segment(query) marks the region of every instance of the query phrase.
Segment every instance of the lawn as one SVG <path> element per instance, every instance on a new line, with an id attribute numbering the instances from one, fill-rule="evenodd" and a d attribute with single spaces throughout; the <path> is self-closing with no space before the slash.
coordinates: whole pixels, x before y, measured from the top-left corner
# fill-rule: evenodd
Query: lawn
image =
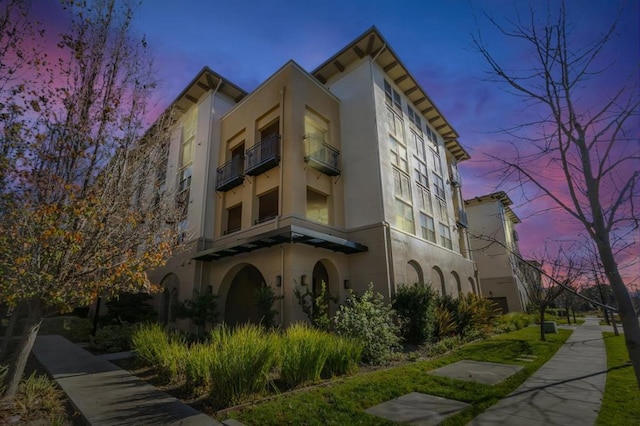
<path id="1" fill-rule="evenodd" d="M 466 345 L 443 357 L 357 375 L 275 397 L 269 401 L 226 414 L 247 424 L 273 425 L 292 424 L 319 425 L 340 424 L 369 424 L 374 425 L 391 424 L 386 420 L 366 414 L 363 410 L 413 391 L 469 402 L 471 407 L 445 421 L 442 425 L 463 425 L 511 392 L 549 359 L 569 336 L 571 332 L 567 330 L 559 330 L 559 334 L 547 334 L 547 342 L 539 342 L 539 330 L 535 327 L 528 327 L 520 330 L 504 334 L 479 342 Z M 525 366 L 523 370 L 501 383 L 493 386 L 453 380 L 426 374 L 431 370 L 463 359 L 498 362 Z M 523 355 L 531 355 L 536 357 L 534 362 L 522 362 L 515 359 Z"/>
<path id="2" fill-rule="evenodd" d="M 617 426 L 628 425 L 640 425 L 640 394 L 632 366 L 629 362 L 629 357 L 624 340 L 624 335 L 616 336 L 612 333 L 603 333 L 607 356 L 607 363 L 608 371 L 603 402 L 596 424 Z"/>

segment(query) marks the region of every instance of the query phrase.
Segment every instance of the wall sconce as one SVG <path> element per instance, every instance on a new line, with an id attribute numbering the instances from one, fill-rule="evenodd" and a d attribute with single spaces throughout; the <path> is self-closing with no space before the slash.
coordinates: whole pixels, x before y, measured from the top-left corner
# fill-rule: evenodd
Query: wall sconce
<path id="1" fill-rule="evenodd" d="M 307 275 L 302 275 L 301 278 L 301 285 L 304 286 L 308 285 L 308 280 Z"/>
<path id="2" fill-rule="evenodd" d="M 279 287 L 282 285 L 282 277 L 281 275 L 277 275 L 275 279 L 275 284 L 278 288 Z"/>
<path id="3" fill-rule="evenodd" d="M 343 282 L 344 289 L 349 289 L 350 283 L 348 279 L 345 279 Z"/>

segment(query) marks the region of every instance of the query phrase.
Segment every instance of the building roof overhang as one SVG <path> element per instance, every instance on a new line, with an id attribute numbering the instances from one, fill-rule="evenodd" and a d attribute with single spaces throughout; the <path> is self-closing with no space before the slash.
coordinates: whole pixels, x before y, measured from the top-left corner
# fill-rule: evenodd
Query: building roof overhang
<path id="1" fill-rule="evenodd" d="M 522 222 L 509 206 L 513 204 L 512 200 L 508 196 L 505 191 L 499 191 L 493 193 L 477 197 L 464 201 L 466 206 L 481 204 L 486 202 L 499 201 L 503 205 L 505 212 L 507 216 L 512 222 L 516 224 Z"/>
<path id="2" fill-rule="evenodd" d="M 459 135 L 419 84 L 386 41 L 375 26 L 365 32 L 310 73 L 324 84 L 337 74 L 344 72 L 349 65 L 360 60 L 366 56 L 371 56 L 375 61 L 396 85 L 402 90 L 404 94 L 437 132 L 442 135 L 446 148 L 458 162 L 466 160 L 471 157 L 458 141 Z"/>
<path id="3" fill-rule="evenodd" d="M 317 248 L 322 248 L 347 254 L 359 253 L 368 251 L 368 247 L 364 245 L 335 236 L 301 227 L 296 225 L 292 225 L 249 237 L 236 240 L 234 243 L 224 247 L 216 247 L 196 253 L 193 257 L 194 260 L 215 261 L 220 259 L 269 247 L 280 244 L 289 243 L 300 243 L 310 245 Z"/>

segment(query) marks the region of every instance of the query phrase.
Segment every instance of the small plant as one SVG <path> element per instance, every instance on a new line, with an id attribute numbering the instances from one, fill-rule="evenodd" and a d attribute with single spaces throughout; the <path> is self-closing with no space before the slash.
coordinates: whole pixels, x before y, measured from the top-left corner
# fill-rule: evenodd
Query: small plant
<path id="1" fill-rule="evenodd" d="M 434 337 L 436 341 L 449 336 L 456 331 L 456 325 L 454 319 L 453 313 L 449 311 L 446 305 L 438 303 L 434 310 Z"/>
<path id="2" fill-rule="evenodd" d="M 220 406 L 227 406 L 231 403 L 241 403 L 248 395 L 265 392 L 268 381 L 268 375 L 276 361 L 275 340 L 260 327 L 250 324 L 245 324 L 232 330 L 224 326 L 218 327 L 211 332 L 211 345 L 213 357 L 211 367 L 211 374 L 215 381 L 209 396 Z"/>
<path id="3" fill-rule="evenodd" d="M 133 330 L 131 326 L 127 324 L 115 324 L 113 325 L 108 325 L 97 329 L 95 336 L 90 336 L 90 348 L 94 351 L 101 353 L 113 353 L 131 350 L 131 338 Z"/>
<path id="4" fill-rule="evenodd" d="M 272 288 L 268 286 L 262 286 L 256 292 L 256 303 L 261 320 L 260 323 L 265 329 L 271 329 L 275 327 L 277 321 L 275 321 L 278 311 L 273 308 L 275 301 L 283 298 L 283 296 L 276 296 Z"/>
<path id="5" fill-rule="evenodd" d="M 282 379 L 287 385 L 292 387 L 307 382 L 313 382 L 319 380 L 326 361 L 329 355 L 330 347 L 332 343 L 327 333 L 302 323 L 297 323 L 287 329 L 282 339 L 280 355 L 281 369 L 280 374 Z"/>
<path id="6" fill-rule="evenodd" d="M 326 287 L 326 284 L 323 280 L 320 285 L 320 290 L 318 294 L 309 290 L 309 288 L 305 288 L 305 292 L 303 294 L 298 286 L 294 287 L 294 294 L 299 304 L 313 326 L 324 331 L 330 331 L 331 323 L 329 312 L 330 302 L 337 304 L 338 302 L 337 298 L 331 297 Z"/>
<path id="7" fill-rule="evenodd" d="M 217 295 L 211 294 L 201 294 L 196 291 L 194 297 L 191 299 L 180 302 L 172 307 L 172 312 L 175 318 L 185 319 L 189 319 L 197 326 L 203 329 L 208 324 L 212 325 L 216 323 L 218 316 L 216 300 L 217 300 Z"/>
<path id="8" fill-rule="evenodd" d="M 45 375 L 36 375 L 35 371 L 31 376 L 21 381 L 16 395 L 14 401 L 14 408 L 20 417 L 24 424 L 30 424 L 31 420 L 42 419 L 44 416 L 49 422 L 54 423 L 64 417 L 64 409 L 62 403 L 62 393 L 56 386 L 54 382 Z"/>
<path id="9" fill-rule="evenodd" d="M 489 327 L 496 314 L 495 309 L 491 301 L 483 298 L 472 293 L 467 294 L 459 297 L 455 316 L 456 324 L 456 331 L 458 335 L 466 335 L 474 329 L 485 330 Z"/>
<path id="10" fill-rule="evenodd" d="M 351 290 L 345 304 L 341 306 L 334 319 L 335 329 L 338 334 L 359 339 L 365 344 L 362 355 L 363 361 L 372 364 L 381 364 L 387 361 L 399 345 L 399 330 L 393 321 L 394 313 L 393 309 L 385 303 L 382 295 L 373 291 L 373 286 L 371 283 L 368 289 L 360 298 Z"/>
<path id="11" fill-rule="evenodd" d="M 434 332 L 433 312 L 435 301 L 435 294 L 430 287 L 422 285 L 415 284 L 411 286 L 399 286 L 396 295 L 393 300 L 392 306 L 396 313 L 398 318 L 401 334 L 405 342 L 412 344 L 419 345 L 432 340 Z"/>

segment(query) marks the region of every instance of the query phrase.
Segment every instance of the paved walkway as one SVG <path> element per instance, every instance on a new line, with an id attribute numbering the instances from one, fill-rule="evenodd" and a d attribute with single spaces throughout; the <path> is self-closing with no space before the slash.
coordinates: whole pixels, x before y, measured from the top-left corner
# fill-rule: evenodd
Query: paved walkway
<path id="1" fill-rule="evenodd" d="M 33 351 L 38 360 L 58 383 L 88 424 L 93 425 L 172 425 L 205 426 L 223 425 L 214 419 L 199 412 L 175 398 L 157 389 L 102 358 L 95 356 L 60 336 L 54 335 L 37 336 Z"/>
<path id="2" fill-rule="evenodd" d="M 600 409 L 605 386 L 607 369 L 606 353 L 602 336 L 602 331 L 597 318 L 587 318 L 584 324 L 578 327 L 553 357 L 512 393 L 487 410 L 468 424 L 474 426 L 499 424 L 504 426 L 515 425 L 521 426 L 572 425 L 588 426 L 594 424 Z"/>

